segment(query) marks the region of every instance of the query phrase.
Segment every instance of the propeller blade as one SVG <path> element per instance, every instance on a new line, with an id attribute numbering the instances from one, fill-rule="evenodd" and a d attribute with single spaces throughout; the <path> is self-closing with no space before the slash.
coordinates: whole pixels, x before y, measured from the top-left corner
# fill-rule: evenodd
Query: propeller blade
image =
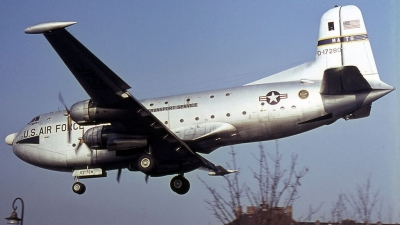
<path id="1" fill-rule="evenodd" d="M 79 150 L 83 143 L 83 140 L 81 139 L 80 138 L 78 144 L 75 149 L 75 153 L 76 155 L 79 151 Z"/>
<path id="2" fill-rule="evenodd" d="M 150 175 L 146 174 L 145 179 L 146 185 L 148 182 L 148 178 L 149 180 Z"/>
<path id="3" fill-rule="evenodd" d="M 68 143 L 72 142 L 71 141 L 71 136 L 72 124 L 70 115 L 69 112 L 67 118 L 67 122 L 68 138 Z"/>
<path id="4" fill-rule="evenodd" d="M 59 92 L 59 96 L 58 97 L 60 102 L 62 103 L 66 110 L 69 115 L 70 112 L 65 102 L 61 93 L 62 92 Z"/>
<path id="5" fill-rule="evenodd" d="M 68 138 L 68 143 L 72 142 L 71 141 L 71 132 L 72 128 L 71 130 L 72 123 L 70 115 L 70 111 L 67 106 L 61 93 L 60 91 L 58 97 L 60 102 L 62 103 L 65 108 L 65 109 L 67 112 L 67 126 L 68 134 L 67 132 Z"/>
<path id="6" fill-rule="evenodd" d="M 79 138 L 79 142 L 76 148 L 75 149 L 75 153 L 77 156 L 77 152 L 78 154 L 80 148 L 84 143 L 84 138 L 83 140 L 84 136 L 84 129 L 82 129 L 82 136 Z"/>
<path id="7" fill-rule="evenodd" d="M 117 174 L 117 182 L 120 183 L 120 179 L 122 170 L 123 169 L 119 168 Z"/>

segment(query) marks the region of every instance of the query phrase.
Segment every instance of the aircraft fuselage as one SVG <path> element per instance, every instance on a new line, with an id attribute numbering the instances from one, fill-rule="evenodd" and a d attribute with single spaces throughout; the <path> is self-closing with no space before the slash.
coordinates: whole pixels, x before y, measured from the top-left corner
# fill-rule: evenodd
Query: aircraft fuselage
<path id="1" fill-rule="evenodd" d="M 373 96 L 373 92 L 356 94 L 327 98 L 320 94 L 320 82 L 304 83 L 299 81 L 279 83 L 254 85 L 165 97 L 144 100 L 140 102 L 180 138 L 189 144 L 194 149 L 202 149 L 203 153 L 208 153 L 222 146 L 281 138 L 301 133 L 333 122 L 339 118 L 346 116 L 364 105 L 369 105 L 377 96 L 373 98 L 367 98 L 368 95 Z M 15 137 L 14 153 L 23 160 L 34 165 L 49 169 L 69 172 L 75 169 L 100 166 L 106 169 L 118 168 L 122 164 L 126 165 L 135 160 L 135 155 L 120 157 L 116 151 L 109 151 L 105 149 L 89 149 L 85 144 L 76 152 L 77 146 L 84 133 L 94 126 L 82 126 L 72 121 L 71 126 L 71 140 L 68 144 L 67 136 L 68 128 L 66 111 L 59 111 L 51 113 L 40 115 L 38 120 L 30 123 L 21 131 Z M 332 114 L 330 118 L 308 122 L 306 121 Z"/>
<path id="2" fill-rule="evenodd" d="M 23 160 L 31 164 L 48 169 L 62 171 L 71 171 L 76 180 L 72 188 L 75 193 L 82 194 L 87 189 L 77 179 L 105 176 L 107 170 L 118 169 L 117 182 L 123 169 L 127 168 L 132 171 L 142 171 L 146 176 L 146 180 L 151 176 L 178 175 L 171 179 L 170 186 L 173 191 L 179 194 L 186 194 L 191 186 L 183 174 L 203 166 L 210 171 L 209 175 L 225 175 L 233 172 L 209 161 L 197 153 L 209 153 L 222 146 L 277 139 L 301 133 L 321 126 L 330 124 L 341 118 L 347 119 L 359 119 L 370 115 L 372 102 L 394 90 L 391 86 L 380 80 L 361 11 L 355 6 L 343 6 L 330 9 L 322 15 L 320 25 L 314 60 L 239 87 L 149 99 L 139 101 L 127 90 L 132 88 L 65 29 L 77 22 L 53 22 L 38 24 L 24 29 L 27 34 L 43 34 L 89 96 L 89 100 L 77 102 L 69 108 L 59 96 L 66 110 L 37 116 L 21 131 L 6 137 L 6 143 L 13 146 L 14 153 Z"/>

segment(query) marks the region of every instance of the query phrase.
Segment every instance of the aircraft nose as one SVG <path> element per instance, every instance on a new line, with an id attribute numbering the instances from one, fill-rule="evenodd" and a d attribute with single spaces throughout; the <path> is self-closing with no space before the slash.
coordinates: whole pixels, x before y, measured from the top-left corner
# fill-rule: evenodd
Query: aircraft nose
<path id="1" fill-rule="evenodd" d="M 16 133 L 12 133 L 14 134 L 9 134 L 5 139 L 5 143 L 11 146 L 12 146 L 16 135 L 18 134 Z"/>

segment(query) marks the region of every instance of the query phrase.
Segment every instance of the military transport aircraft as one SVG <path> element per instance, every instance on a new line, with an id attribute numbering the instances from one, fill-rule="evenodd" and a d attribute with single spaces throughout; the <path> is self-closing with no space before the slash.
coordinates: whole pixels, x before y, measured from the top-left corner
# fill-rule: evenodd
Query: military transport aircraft
<path id="1" fill-rule="evenodd" d="M 373 102 L 395 89 L 380 80 L 361 12 L 356 6 L 342 6 L 328 10 L 321 18 L 318 41 L 314 60 L 279 73 L 239 87 L 149 99 L 139 101 L 127 90 L 131 87 L 126 83 L 68 32 L 65 28 L 77 22 L 52 22 L 35 25 L 24 30 L 27 34 L 43 34 L 88 94 L 90 99 L 78 102 L 68 108 L 60 95 L 60 99 L 66 110 L 36 116 L 20 132 L 8 135 L 4 141 L 12 147 L 14 153 L 22 160 L 33 165 L 51 170 L 71 172 L 75 180 L 72 188 L 75 193 L 82 194 L 87 189 L 78 179 L 107 176 L 106 170 L 118 170 L 117 179 L 119 181 L 122 169 L 144 172 L 146 178 L 175 174 L 170 183 L 171 190 L 179 194 L 186 194 L 191 186 L 183 174 L 199 168 L 207 168 L 211 175 L 224 175 L 235 171 L 228 170 L 205 159 L 200 153 L 207 154 L 222 146 L 277 139 L 301 133 L 324 125 L 328 125 L 341 118 L 346 120 L 367 117 L 370 113 Z"/>

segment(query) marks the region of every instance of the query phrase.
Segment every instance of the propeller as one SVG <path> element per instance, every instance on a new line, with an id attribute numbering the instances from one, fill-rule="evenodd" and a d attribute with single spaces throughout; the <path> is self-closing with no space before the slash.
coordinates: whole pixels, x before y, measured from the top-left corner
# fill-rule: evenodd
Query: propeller
<path id="1" fill-rule="evenodd" d="M 79 141 L 78 144 L 75 149 L 75 154 L 76 154 L 78 153 L 81 146 L 85 143 L 84 140 L 84 130 L 82 127 L 82 135 L 79 139 L 78 137 Z"/>
<path id="2" fill-rule="evenodd" d="M 119 168 L 117 174 L 117 182 L 120 183 L 120 179 L 122 170 L 123 169 Z"/>
<path id="3" fill-rule="evenodd" d="M 61 93 L 60 91 L 59 93 L 59 97 L 58 95 L 59 100 L 63 105 L 65 108 L 67 112 L 67 122 L 68 138 L 68 143 L 72 142 L 71 141 L 71 125 L 72 123 L 70 115 L 70 111 L 67 106 L 65 102 Z"/>

